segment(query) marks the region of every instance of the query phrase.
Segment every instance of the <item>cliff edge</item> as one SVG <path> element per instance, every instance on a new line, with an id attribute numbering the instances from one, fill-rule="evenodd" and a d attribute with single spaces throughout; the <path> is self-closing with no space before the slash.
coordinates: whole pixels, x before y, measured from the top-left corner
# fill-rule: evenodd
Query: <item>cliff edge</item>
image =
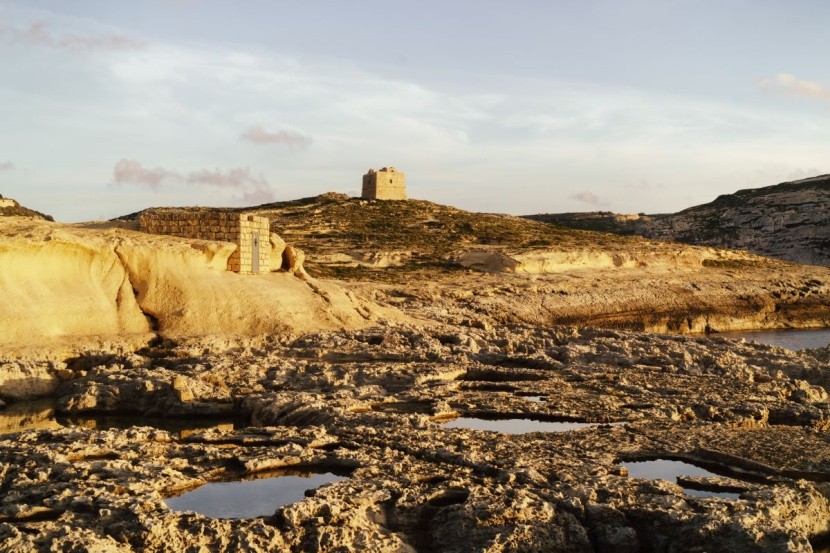
<path id="1" fill-rule="evenodd" d="M 720 196 L 711 202 L 668 215 L 623 215 L 606 212 L 549 214 L 531 215 L 526 218 L 572 228 L 594 230 L 626 235 L 636 234 L 652 239 L 745 250 L 762 255 L 808 265 L 830 265 L 830 174 L 761 188 L 741 190 L 732 194 Z"/>

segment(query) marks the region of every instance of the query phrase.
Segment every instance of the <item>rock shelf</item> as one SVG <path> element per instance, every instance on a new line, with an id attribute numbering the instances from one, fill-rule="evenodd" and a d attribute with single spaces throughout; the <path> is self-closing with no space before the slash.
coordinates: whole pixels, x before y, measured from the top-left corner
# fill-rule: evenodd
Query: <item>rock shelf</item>
<path id="1" fill-rule="evenodd" d="M 91 413 L 203 416 L 226 412 L 248 420 L 248 427 L 222 427 L 180 434 L 147 427 L 99 429 L 79 427 L 34 429 L 0 436 L 0 551 L 48 551 L 60 545 L 63 550 L 154 551 L 487 551 L 811 551 L 810 541 L 830 531 L 830 457 L 827 350 L 796 351 L 717 338 L 658 335 L 624 331 L 512 325 L 487 328 L 425 327 L 396 323 L 353 331 L 315 333 L 296 338 L 161 341 L 139 352 L 89 359 L 84 370 L 56 387 L 57 410 L 64 415 Z M 248 519 L 226 519 L 170 510 L 164 500 L 210 482 L 289 469 L 351 472 L 349 479 L 331 483 L 267 515 Z M 574 431 L 510 435 L 448 427 L 436 421 L 459 416 L 486 418 L 514 417 L 601 423 Z M 691 474 L 679 482 L 630 478 L 619 462 L 659 458 L 731 468 L 729 475 L 702 478 Z M 683 488 L 740 494 L 735 497 L 695 497 Z M 528 401 L 525 396 L 544 396 L 543 402 Z"/>

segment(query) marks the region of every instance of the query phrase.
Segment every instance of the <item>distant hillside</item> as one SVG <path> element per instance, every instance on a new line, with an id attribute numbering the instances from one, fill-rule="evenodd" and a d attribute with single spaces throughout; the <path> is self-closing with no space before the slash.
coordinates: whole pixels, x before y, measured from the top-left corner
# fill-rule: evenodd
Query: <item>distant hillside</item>
<path id="1" fill-rule="evenodd" d="M 639 237 L 627 238 L 575 231 L 571 229 L 547 225 L 508 215 L 474 213 L 425 201 L 369 201 L 336 193 L 328 193 L 319 196 L 244 208 L 220 208 L 221 211 L 248 212 L 271 218 L 273 230 L 281 235 L 287 242 L 299 245 L 308 255 L 306 266 L 316 275 L 350 279 L 365 277 L 368 272 L 383 280 L 405 280 L 412 270 L 451 269 L 461 267 L 452 261 L 459 253 L 475 249 L 508 253 L 540 248 L 625 250 L 630 247 L 642 247 L 643 240 Z M 119 220 L 137 220 L 140 212 L 123 216 Z M 374 269 L 387 269 L 379 273 Z"/>
<path id="2" fill-rule="evenodd" d="M 748 253 L 567 228 L 507 215 L 474 213 L 425 201 L 369 201 L 330 192 L 316 197 L 220 211 L 253 213 L 270 218 L 272 232 L 305 252 L 305 269 L 321 282 L 332 278 L 352 293 L 428 321 L 447 321 L 484 328 L 513 321 L 536 324 L 572 324 L 687 332 L 752 328 L 826 326 L 830 320 L 830 269 L 800 266 Z M 139 214 L 130 214 L 112 224 L 134 223 Z M 279 237 L 270 237 L 278 247 Z M 261 282 L 255 277 L 244 282 Z"/>
<path id="3" fill-rule="evenodd" d="M 573 228 L 597 230 L 619 234 L 637 234 L 653 239 L 746 250 L 763 255 L 805 264 L 830 265 L 830 174 L 761 188 L 741 190 L 733 194 L 720 196 L 710 203 L 692 207 L 674 214 L 645 216 L 625 216 L 606 212 L 532 215 L 527 218 Z"/>
<path id="4" fill-rule="evenodd" d="M 24 207 L 18 204 L 12 206 L 0 207 L 0 217 L 4 217 L 19 216 L 28 217 L 50 221 L 55 221 L 51 216 Z"/>
<path id="5" fill-rule="evenodd" d="M 636 225 L 642 218 L 653 217 L 645 215 L 627 215 L 604 211 L 599 212 L 574 212 L 550 214 L 539 214 L 523 216 L 524 218 L 537 221 L 574 229 L 612 233 L 622 235 L 636 235 Z"/>

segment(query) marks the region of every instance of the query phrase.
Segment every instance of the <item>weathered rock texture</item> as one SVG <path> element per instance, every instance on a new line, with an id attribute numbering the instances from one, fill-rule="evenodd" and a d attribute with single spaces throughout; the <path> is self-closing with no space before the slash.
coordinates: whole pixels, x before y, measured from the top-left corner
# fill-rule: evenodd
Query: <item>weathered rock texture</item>
<path id="1" fill-rule="evenodd" d="M 31 345 L 26 356 L 0 356 L 0 392 L 11 405 L 0 441 L 0 551 L 168 551 L 583 552 L 773 551 L 805 553 L 830 530 L 830 348 L 799 352 L 722 339 L 598 329 L 588 325 L 693 331 L 748 327 L 830 326 L 830 269 L 786 263 L 739 252 L 560 229 L 514 217 L 473 214 L 424 202 L 373 202 L 331 195 L 262 207 L 256 211 L 278 223 L 288 241 L 303 244 L 312 273 L 342 278 L 339 285 L 305 276 L 302 252 L 273 235 L 268 242 L 283 258 L 280 272 L 245 277 L 224 271 L 234 244 L 142 234 L 121 228 L 81 228 L 10 218 L 0 235 L 0 284 L 14 292 L 0 297 L 0 317 L 11 322 L 3 335 L 21 351 L 54 315 L 65 336 L 83 336 L 101 309 L 111 321 L 96 328 L 106 336 L 155 328 L 156 338 L 142 347 L 102 343 L 63 357 Z M 284 470 L 336 470 L 351 477 L 306 493 L 306 498 L 258 518 L 230 521 L 168 509 L 164 499 L 209 482 L 271 475 Z M 455 416 L 588 423 L 579 430 L 512 435 L 444 426 Z M 696 463 L 719 475 L 665 481 L 629 477 L 625 463 L 660 458 Z M 51 393 L 52 404 L 27 409 L 11 400 Z M 738 494 L 737 498 L 694 496 L 689 489 Z M 40 271 L 44 259 L 61 270 L 47 276 Z M 34 315 L 14 307 L 21 302 L 31 305 Z"/>
<path id="2" fill-rule="evenodd" d="M 510 321 L 537 324 L 583 324 L 683 332 L 758 328 L 830 326 L 830 269 L 786 263 L 743 252 L 572 230 L 511 216 L 472 213 L 423 201 L 369 202 L 333 193 L 313 198 L 267 205 L 251 210 L 274 221 L 287 241 L 303 245 L 312 274 L 340 279 L 343 286 L 424 319 L 459 324 L 498 324 Z"/>
<path id="3" fill-rule="evenodd" d="M 90 360 L 56 391 L 65 429 L 53 429 L 34 413 L 28 414 L 33 430 L 21 430 L 20 409 L 13 414 L 17 432 L 0 437 L 0 551 L 102 550 L 111 551 L 355 551 L 408 552 L 635 551 L 811 551 L 810 541 L 830 531 L 830 406 L 827 402 L 827 350 L 801 353 L 725 340 L 558 327 L 549 329 L 513 325 L 491 330 L 385 325 L 356 332 L 318 333 L 291 340 L 271 337 L 222 343 L 209 339 L 162 343 L 133 354 Z M 162 500 L 210 481 L 269 476 L 282 469 L 347 471 L 351 478 L 319 488 L 297 503 L 274 509 L 273 515 L 241 520 L 214 519 L 191 512 L 171 512 Z M 206 413 L 242 415 L 257 427 L 170 432 L 146 426 L 119 430 L 93 413 L 202 414 L 193 425 L 204 429 Z M 723 476 L 682 480 L 702 490 L 737 492 L 738 499 L 691 496 L 677 481 L 632 479 L 621 465 L 633 460 L 666 458 L 701 464 Z M 528 417 L 536 420 L 594 421 L 597 425 L 573 431 L 513 435 L 444 427 L 440 421 L 459 415 L 486 418 Z"/>
<path id="4" fill-rule="evenodd" d="M 763 188 L 742 190 L 734 194 L 721 196 L 711 203 L 691 208 L 670 216 L 642 220 L 639 233 L 650 238 L 749 250 L 760 254 L 805 264 L 830 265 L 830 175 L 818 177 Z"/>
<path id="5" fill-rule="evenodd" d="M 370 323 L 372 306 L 333 284 L 305 279 L 300 252 L 292 248 L 285 260 L 288 270 L 246 277 L 225 271 L 236 245 L 225 242 L 197 240 L 145 234 L 117 228 L 89 229 L 15 217 L 0 219 L 0 290 L 0 320 L 4 322 L 0 345 L 45 343 L 61 337 L 117 336 L 158 332 L 168 336 L 219 334 L 245 334 L 302 332 L 324 328 L 356 328 Z"/>
<path id="6" fill-rule="evenodd" d="M 534 215 L 529 218 L 577 228 L 599 230 L 624 234 L 637 234 L 655 239 L 746 250 L 763 255 L 805 264 L 830 265 L 830 176 L 825 175 L 762 188 L 742 190 L 732 194 L 720 196 L 711 203 L 693 207 L 671 215 L 637 216 L 626 216 L 610 213 L 602 213 Z"/>

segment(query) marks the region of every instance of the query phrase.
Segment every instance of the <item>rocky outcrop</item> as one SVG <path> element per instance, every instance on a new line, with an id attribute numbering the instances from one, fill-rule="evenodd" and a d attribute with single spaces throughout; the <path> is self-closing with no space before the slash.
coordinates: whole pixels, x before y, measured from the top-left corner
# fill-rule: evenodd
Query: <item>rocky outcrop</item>
<path id="1" fill-rule="evenodd" d="M 10 198 L 4 198 L 0 194 L 0 218 L 7 217 L 23 217 L 50 221 L 54 221 L 52 217 L 48 215 L 29 209 L 21 205 L 16 201 Z"/>
<path id="2" fill-rule="evenodd" d="M 0 239 L 0 317 L 4 324 L 0 337 L 0 397 L 17 398 L 49 394 L 57 384 L 64 360 L 83 351 L 136 349 L 159 333 L 163 336 L 289 334 L 329 328 L 361 328 L 380 315 L 398 318 L 392 309 L 382 309 L 333 284 L 312 279 L 304 272 L 302 251 L 274 241 L 283 262 L 278 270 L 267 275 L 243 276 L 225 270 L 234 244 L 148 235 L 120 228 L 84 228 L 17 217 L 3 218 Z M 30 360 L 34 350 L 39 359 Z"/>
<path id="3" fill-rule="evenodd" d="M 0 343 L 30 342 L 63 336 L 145 333 L 151 331 L 151 325 L 138 304 L 127 271 L 115 251 L 111 235 L 77 231 L 61 225 L 14 217 L 0 220 L 3 224 L 0 242 L 0 317 L 5 323 L 0 339 Z"/>
<path id="4" fill-rule="evenodd" d="M 249 210 L 278 222 L 281 237 L 303 246 L 312 274 L 338 279 L 340 285 L 383 304 L 397 307 L 423 319 L 466 324 L 499 324 L 518 321 L 533 324 L 580 324 L 688 332 L 737 329 L 830 326 L 830 270 L 822 267 L 794 265 L 740 251 L 648 240 L 641 237 L 577 231 L 507 215 L 473 213 L 424 201 L 372 202 L 328 193 L 318 197 L 260 206 Z"/>
<path id="5" fill-rule="evenodd" d="M 645 267 L 679 270 L 704 268 L 706 262 L 739 262 L 748 260 L 752 257 L 740 252 L 707 248 L 690 248 L 678 247 L 673 250 L 657 251 L 645 251 L 634 249 L 627 251 L 605 251 L 594 249 L 545 250 L 541 249 L 515 253 L 482 250 L 465 252 L 459 255 L 457 259 L 462 266 L 484 271 L 539 275 L 544 274 L 566 273 L 573 271 L 596 270 L 632 269 Z"/>
<path id="6" fill-rule="evenodd" d="M 710 203 L 697 206 L 669 215 L 622 215 L 606 212 L 601 213 L 532 215 L 528 218 L 574 228 L 596 230 L 621 234 L 636 234 L 654 239 L 746 250 L 762 255 L 804 264 L 830 265 L 830 174 L 761 188 L 741 190 L 733 194 L 720 196 Z"/>
<path id="7" fill-rule="evenodd" d="M 721 196 L 709 204 L 694 207 L 669 216 L 644 219 L 637 223 L 638 233 L 651 238 L 747 250 L 764 255 L 804 264 L 830 265 L 830 176 L 827 175 L 763 188 L 742 190 L 730 195 Z"/>
<path id="8" fill-rule="evenodd" d="M 13 412 L 0 450 L 0 551 L 100 550 L 113 551 L 180 551 L 196 547 L 211 551 L 475 551 L 497 553 L 524 551 L 672 552 L 677 551 L 775 551 L 806 553 L 830 528 L 830 449 L 825 434 L 830 425 L 824 352 L 798 352 L 727 340 L 557 327 L 500 326 L 492 329 L 384 325 L 355 332 L 321 332 L 294 339 L 194 339 L 160 343 L 134 354 L 86 360 L 56 393 L 66 428 L 58 428 L 35 410 Z M 341 473 L 349 477 L 306 493 L 304 498 L 254 518 L 224 519 L 168 508 L 165 499 L 210 482 L 279 476 L 289 469 Z M 492 420 L 504 418 L 595 423 L 576 430 L 515 434 L 447 427 L 441 422 L 458 415 Z M 628 476 L 627 462 L 662 458 L 701 465 L 718 476 L 653 479 Z M 94 414 L 202 414 L 187 431 L 160 430 L 152 418 L 138 418 L 126 430 L 102 417 L 97 424 L 73 419 Z M 244 417 L 258 427 L 205 429 L 209 406 Z M 731 491 L 732 497 L 692 495 L 693 488 L 701 492 Z"/>

